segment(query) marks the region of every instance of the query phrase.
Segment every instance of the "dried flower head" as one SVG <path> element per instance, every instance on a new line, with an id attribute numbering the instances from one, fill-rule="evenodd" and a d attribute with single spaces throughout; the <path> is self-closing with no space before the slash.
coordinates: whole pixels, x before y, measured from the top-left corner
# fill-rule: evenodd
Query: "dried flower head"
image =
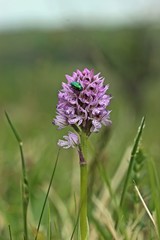
<path id="1" fill-rule="evenodd" d="M 100 76 L 100 73 L 94 75 L 94 70 L 88 70 L 86 67 L 83 71 L 77 70 L 75 73 L 74 71 L 72 76 L 66 75 L 67 83 L 62 83 L 62 90 L 58 93 L 57 115 L 55 119 L 53 120 L 53 124 L 57 125 L 59 129 L 69 125 L 75 129 L 79 128 L 83 131 L 89 136 L 93 132 L 98 132 L 102 125 L 106 126 L 111 124 L 111 120 L 109 119 L 110 115 L 110 111 L 105 108 L 110 104 L 111 96 L 106 94 L 106 92 L 110 85 L 104 85 L 104 78 Z"/>

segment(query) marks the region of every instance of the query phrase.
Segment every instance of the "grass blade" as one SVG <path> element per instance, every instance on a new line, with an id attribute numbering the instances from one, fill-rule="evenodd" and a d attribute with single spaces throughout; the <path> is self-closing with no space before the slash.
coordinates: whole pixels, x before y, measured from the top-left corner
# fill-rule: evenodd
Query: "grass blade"
<path id="1" fill-rule="evenodd" d="M 124 201 L 126 195 L 129 182 L 132 172 L 133 167 L 136 154 L 137 151 L 139 146 L 140 140 L 142 135 L 143 129 L 145 125 L 145 117 L 143 117 L 141 121 L 141 123 L 138 129 L 137 135 L 135 139 L 133 147 L 131 153 L 130 162 L 129 160 L 129 165 L 126 177 L 124 184 L 120 201 L 120 209 L 124 208 L 123 207 Z M 119 220 L 119 216 L 117 220 L 115 227 L 116 225 L 116 229 L 117 228 Z"/>
<path id="2" fill-rule="evenodd" d="M 136 153 L 138 148 L 141 137 L 145 123 L 145 118 L 143 117 L 139 128 L 137 134 L 136 139 L 135 137 L 135 141 L 132 149 L 131 156 L 129 163 L 129 165 L 126 178 L 125 181 L 122 193 L 120 203 L 120 207 L 123 207 L 123 205 L 125 197 L 127 190 L 128 185 L 132 171 L 135 158 Z"/>
<path id="3" fill-rule="evenodd" d="M 71 240 L 73 239 L 75 232 L 77 228 L 80 216 L 81 206 L 80 207 L 78 213 L 78 215 L 73 229 L 70 239 Z"/>
<path id="4" fill-rule="evenodd" d="M 10 238 L 8 239 L 13 240 L 12 235 L 11 228 L 9 224 L 8 226 L 9 232 L 9 236 Z"/>
<path id="5" fill-rule="evenodd" d="M 13 133 L 19 145 L 20 153 L 21 157 L 22 169 L 22 176 L 23 180 L 22 189 L 22 193 L 23 211 L 23 215 L 24 233 L 24 240 L 28 240 L 28 233 L 27 214 L 29 199 L 29 189 L 27 177 L 26 170 L 25 162 L 24 158 L 23 149 L 23 143 L 10 118 L 7 112 L 5 112 L 5 115 Z"/>
<path id="6" fill-rule="evenodd" d="M 38 234 L 42 219 L 44 211 L 48 197 L 52 183 L 55 172 L 57 165 L 59 157 L 60 149 L 61 148 L 59 148 L 56 159 L 52 173 L 48 188 L 45 198 L 42 208 L 41 214 L 39 220 L 36 233 L 35 240 L 37 240 Z"/>
<path id="7" fill-rule="evenodd" d="M 102 239 L 113 239 L 111 234 L 107 231 L 106 227 L 104 227 L 101 223 L 101 221 L 100 221 L 93 216 L 92 217 L 91 219 L 92 221 L 95 226 L 95 227 L 97 230 L 99 237 L 102 237 Z"/>
<path id="8" fill-rule="evenodd" d="M 51 240 L 51 222 L 50 209 L 49 204 L 48 206 L 48 240 Z"/>
<path id="9" fill-rule="evenodd" d="M 152 197 L 152 201 L 155 207 L 156 213 L 156 223 L 158 230 L 159 238 L 160 236 L 160 206 L 159 202 L 160 196 L 160 189 L 159 191 L 160 182 L 157 172 L 156 167 L 153 161 L 148 161 L 148 169 L 150 185 Z"/>
<path id="10" fill-rule="evenodd" d="M 145 209 L 146 213 L 147 213 L 154 227 L 157 234 L 158 236 L 158 232 L 156 224 L 154 218 L 153 218 L 151 213 L 146 204 L 138 188 L 135 183 L 134 186 L 134 187 L 137 194 L 142 204 Z"/>
<path id="11" fill-rule="evenodd" d="M 20 137 L 19 136 L 19 135 L 16 130 L 11 121 L 7 112 L 5 110 L 5 115 L 12 130 L 16 138 L 19 143 L 22 142 Z"/>

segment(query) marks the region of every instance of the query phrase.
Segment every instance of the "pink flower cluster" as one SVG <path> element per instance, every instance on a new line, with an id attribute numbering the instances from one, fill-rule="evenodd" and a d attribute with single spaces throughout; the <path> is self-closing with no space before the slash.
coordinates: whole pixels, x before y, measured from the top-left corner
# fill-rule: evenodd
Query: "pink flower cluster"
<path id="1" fill-rule="evenodd" d="M 78 70 L 71 75 L 73 76 L 66 75 L 67 83 L 62 83 L 62 90 L 58 93 L 57 115 L 55 119 L 53 120 L 53 124 L 57 125 L 59 129 L 63 128 L 69 125 L 75 129 L 79 129 L 84 132 L 89 136 L 93 132 L 98 132 L 102 126 L 102 125 L 107 126 L 111 124 L 110 116 L 110 112 L 107 108 L 111 100 L 111 96 L 106 94 L 106 92 L 110 85 L 104 85 L 104 78 L 100 76 L 100 73 L 94 75 L 94 70 L 89 70 L 86 68 L 82 71 Z M 72 86 L 77 83 L 81 88 L 81 89 Z"/>

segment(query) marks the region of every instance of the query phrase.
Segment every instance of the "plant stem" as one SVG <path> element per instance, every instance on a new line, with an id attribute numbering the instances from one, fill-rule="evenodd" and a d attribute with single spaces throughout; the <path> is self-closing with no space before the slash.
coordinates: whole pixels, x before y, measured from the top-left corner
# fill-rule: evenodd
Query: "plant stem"
<path id="1" fill-rule="evenodd" d="M 87 155 L 87 137 L 85 133 L 82 133 L 81 138 L 81 148 L 79 152 L 80 160 L 80 204 L 81 202 L 80 211 L 80 232 L 81 240 L 86 240 L 88 239 L 89 231 L 87 215 L 87 161 L 86 163 Z"/>

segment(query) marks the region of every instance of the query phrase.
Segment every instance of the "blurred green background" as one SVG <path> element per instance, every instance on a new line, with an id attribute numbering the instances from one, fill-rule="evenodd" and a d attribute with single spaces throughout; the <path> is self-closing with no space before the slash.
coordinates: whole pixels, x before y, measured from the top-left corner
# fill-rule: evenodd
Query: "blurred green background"
<path id="1" fill-rule="evenodd" d="M 71 75 L 77 68 L 81 70 L 85 67 L 90 69 L 94 68 L 96 74 L 100 72 L 105 78 L 106 84 L 110 84 L 109 92 L 113 97 L 110 107 L 112 124 L 109 140 L 104 138 L 100 141 L 108 141 L 106 148 L 107 159 L 105 166 L 111 176 L 126 150 L 132 143 L 142 116 L 146 116 L 146 126 L 143 137 L 143 147 L 146 154 L 157 162 L 158 169 L 160 165 L 159 161 L 160 149 L 160 109 L 159 105 L 160 89 L 160 25 L 149 24 L 145 24 L 121 27 L 92 28 L 72 27 L 68 29 L 50 30 L 28 30 L 1 32 L 0 37 L 0 190 L 1 194 L 0 207 L 0 233 L 5 232 L 8 224 L 12 224 L 15 234 L 22 230 L 21 212 L 20 182 L 21 176 L 21 165 L 18 145 L 5 118 L 4 111 L 6 110 L 10 116 L 24 143 L 24 150 L 31 192 L 31 203 L 33 211 L 30 217 L 36 225 L 39 215 L 39 210 L 42 204 L 44 196 L 42 189 L 49 181 L 58 149 L 57 142 L 69 129 L 59 131 L 51 123 L 56 114 L 57 94 L 61 88 L 61 84 L 65 79 L 65 74 Z M 60 197 L 67 202 L 72 194 L 77 191 L 79 178 L 78 173 L 78 160 L 75 150 L 61 150 L 58 166 L 53 185 Z M 91 135 L 91 145 L 97 144 L 103 133 L 103 128 L 100 133 Z"/>

